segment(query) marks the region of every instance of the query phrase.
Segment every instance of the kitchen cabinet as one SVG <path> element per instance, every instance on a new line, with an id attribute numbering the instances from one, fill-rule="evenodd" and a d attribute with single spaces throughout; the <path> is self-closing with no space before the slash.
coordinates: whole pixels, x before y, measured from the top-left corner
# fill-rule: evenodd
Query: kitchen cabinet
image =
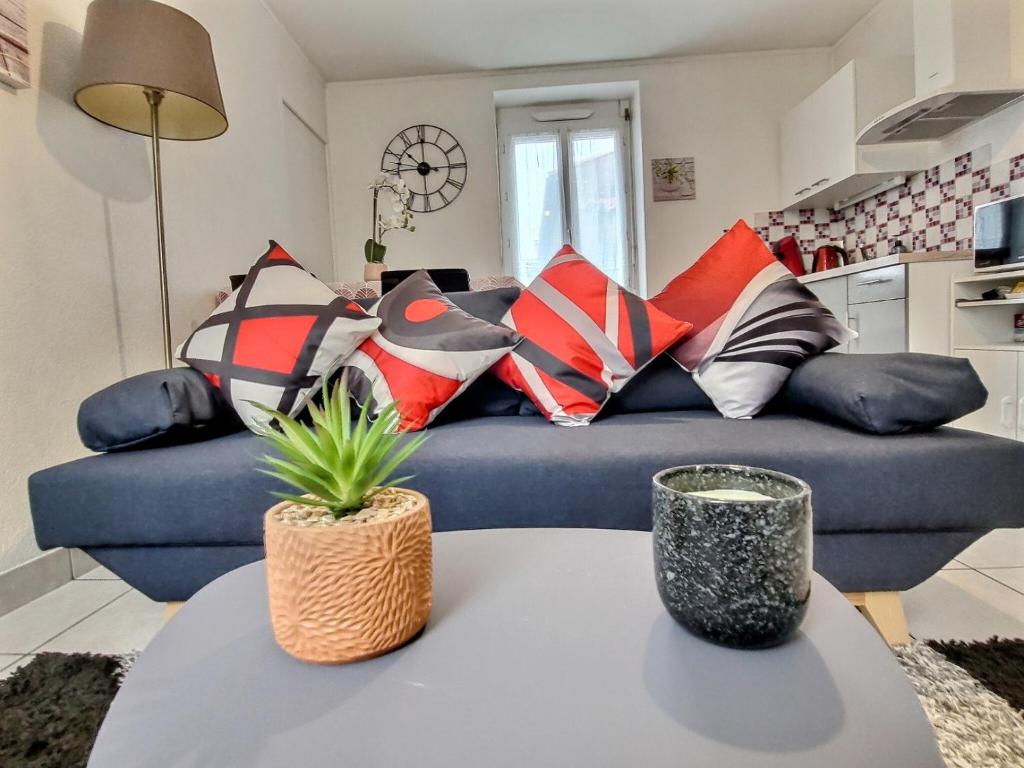
<path id="1" fill-rule="evenodd" d="M 891 108 L 913 97 L 914 64 L 911 55 L 851 60 L 780 120 L 780 174 L 783 208 L 803 208 L 832 206 L 894 177 L 926 167 L 928 160 L 926 151 L 916 147 L 858 147 L 856 143 L 859 130 Z"/>
<path id="2" fill-rule="evenodd" d="M 852 353 L 873 354 L 901 352 L 907 351 L 907 323 L 905 299 L 891 299 L 851 305 L 848 311 L 848 326 L 858 333 L 858 337 L 850 342 L 848 350 Z"/>
<path id="3" fill-rule="evenodd" d="M 967 252 L 947 253 L 930 252 L 899 254 L 799 278 L 836 317 L 858 333 L 858 338 L 833 351 L 865 354 L 901 352 L 906 351 L 948 355 L 950 351 L 950 307 L 951 283 L 954 277 L 969 273 L 972 263 Z"/>
<path id="4" fill-rule="evenodd" d="M 958 303 L 962 299 L 976 300 L 988 290 L 1024 279 L 1024 269 L 1001 272 L 967 274 L 953 279 L 950 301 L 953 354 L 970 361 L 990 394 L 983 408 L 955 422 L 955 426 L 1024 441 L 1024 344 L 1014 342 L 1014 314 L 1024 312 L 1024 304 L 1018 300 Z"/>
<path id="5" fill-rule="evenodd" d="M 956 421 L 953 426 L 1017 440 L 1024 440 L 1024 354 L 1010 351 L 978 350 L 956 350 L 956 356 L 968 359 L 989 391 L 988 400 L 982 408 Z"/>

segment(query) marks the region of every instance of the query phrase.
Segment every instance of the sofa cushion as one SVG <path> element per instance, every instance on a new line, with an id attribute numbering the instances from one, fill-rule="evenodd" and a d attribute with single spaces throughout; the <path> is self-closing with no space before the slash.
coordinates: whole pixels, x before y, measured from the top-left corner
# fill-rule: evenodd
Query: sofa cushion
<path id="1" fill-rule="evenodd" d="M 652 475 L 669 466 L 707 462 L 750 464 L 793 474 L 812 485 L 815 532 L 984 530 L 1024 525 L 1024 474 L 1024 443 L 951 428 L 882 436 L 789 414 L 766 414 L 754 420 L 727 420 L 710 410 L 668 413 L 621 414 L 598 420 L 585 429 L 554 429 L 543 420 L 515 416 L 466 420 L 432 428 L 429 440 L 402 468 L 416 477 L 407 484 L 429 495 L 436 530 L 497 527 L 550 526 L 650 529 Z M 265 449 L 257 436 L 245 431 L 193 444 L 93 456 L 38 472 L 30 477 L 29 488 L 37 539 L 41 546 L 195 545 L 258 544 L 262 539 L 262 513 L 275 502 L 269 491 L 286 489 L 253 470 Z"/>
<path id="2" fill-rule="evenodd" d="M 951 422 L 985 405 L 988 393 L 968 360 L 952 357 L 911 353 L 894 354 L 875 354 L 823 355 L 809 360 L 796 368 L 780 393 L 775 406 L 794 412 L 810 412 L 877 434 L 891 434 L 932 428 Z"/>
<path id="3" fill-rule="evenodd" d="M 670 315 L 691 321 L 695 325 L 690 335 L 670 351 L 675 360 L 694 375 L 695 382 L 710 396 L 718 410 L 728 418 L 749 418 L 759 413 L 784 384 L 792 369 L 803 360 L 855 337 L 788 269 L 778 262 L 758 235 L 741 219 L 691 267 L 676 277 L 650 302 Z"/>
<path id="4" fill-rule="evenodd" d="M 473 417 L 517 415 L 528 402 L 524 395 L 502 382 L 489 372 L 485 372 L 459 395 L 435 418 L 435 423 L 444 423 Z M 499 324 L 504 315 L 520 295 L 519 287 L 510 286 L 489 289 L 446 293 L 446 297 L 458 307 L 469 314 L 493 324 Z M 355 301 L 369 311 L 380 298 L 364 298 Z"/>
<path id="5" fill-rule="evenodd" d="M 494 365 L 494 373 L 503 381 L 524 393 L 551 422 L 563 426 L 585 426 L 597 415 L 612 393 L 619 391 L 640 369 L 686 334 L 691 325 L 659 311 L 648 302 L 615 283 L 567 244 L 559 251 L 513 305 L 503 321 L 525 337 L 517 349 Z"/>
<path id="6" fill-rule="evenodd" d="M 347 372 L 352 393 L 363 404 L 372 396 L 376 410 L 393 402 L 401 419 L 400 428 L 405 431 L 423 429 L 453 400 L 496 361 L 520 343 L 519 335 L 507 327 L 490 323 L 464 311 L 441 293 L 425 270 L 420 270 L 404 280 L 377 302 L 371 310 L 381 321 L 380 327 L 345 360 L 343 370 Z"/>
<path id="7" fill-rule="evenodd" d="M 180 359 L 204 373 L 221 390 L 247 426 L 259 432 L 272 418 L 255 404 L 297 416 L 341 361 L 380 325 L 380 320 L 371 316 L 350 300 L 340 297 L 302 267 L 278 244 L 272 241 L 266 253 L 252 266 L 242 284 L 198 327 L 178 349 Z"/>
<path id="8" fill-rule="evenodd" d="M 90 396 L 81 404 L 78 414 L 78 431 L 83 444 L 89 449 L 99 452 L 144 448 L 194 441 L 241 429 L 242 425 L 233 410 L 220 393 L 200 372 L 190 368 L 172 368 L 140 374 L 118 382 Z"/>
<path id="9" fill-rule="evenodd" d="M 612 396 L 604 412 L 610 415 L 616 413 L 637 413 L 657 411 L 697 410 L 714 410 L 714 405 L 705 392 L 697 385 L 692 376 L 666 355 L 660 355 L 628 382 L 621 391 Z"/>

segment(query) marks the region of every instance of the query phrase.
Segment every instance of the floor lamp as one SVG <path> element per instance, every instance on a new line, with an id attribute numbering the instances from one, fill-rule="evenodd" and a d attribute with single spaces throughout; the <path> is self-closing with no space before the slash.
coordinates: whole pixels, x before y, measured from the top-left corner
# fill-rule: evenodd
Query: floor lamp
<path id="1" fill-rule="evenodd" d="M 151 137 L 165 367 L 172 366 L 172 354 L 159 139 L 202 140 L 222 135 L 228 127 L 208 32 L 195 19 L 172 7 L 150 0 L 94 0 L 87 9 L 78 86 L 74 98 L 78 107 L 97 120 L 123 130 Z"/>

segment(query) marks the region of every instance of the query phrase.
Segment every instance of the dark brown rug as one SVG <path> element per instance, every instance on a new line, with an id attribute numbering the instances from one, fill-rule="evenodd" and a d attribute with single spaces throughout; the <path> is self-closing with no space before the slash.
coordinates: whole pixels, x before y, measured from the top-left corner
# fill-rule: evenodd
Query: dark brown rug
<path id="1" fill-rule="evenodd" d="M 99 728 L 131 662 L 129 657 L 83 654 L 43 653 L 0 682 L 0 765 L 4 768 L 77 768 L 85 765 Z"/>

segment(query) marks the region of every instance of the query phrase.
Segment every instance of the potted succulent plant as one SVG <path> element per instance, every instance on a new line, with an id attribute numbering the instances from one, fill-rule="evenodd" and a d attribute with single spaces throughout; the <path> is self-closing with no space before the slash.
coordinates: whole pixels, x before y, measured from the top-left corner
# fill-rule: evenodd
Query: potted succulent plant
<path id="1" fill-rule="evenodd" d="M 431 519 L 428 498 L 415 491 L 398 487 L 410 477 L 392 478 L 396 471 L 422 444 L 426 436 L 411 437 L 397 432 L 399 417 L 393 404 L 386 406 L 371 424 L 368 416 L 374 405 L 368 401 L 353 422 L 347 385 L 342 380 L 331 393 L 325 386 L 322 408 L 310 403 L 311 427 L 270 409 L 277 426 L 266 429 L 263 438 L 279 455 L 264 455 L 262 471 L 298 489 L 302 493 L 275 493 L 283 501 L 266 511 L 264 525 L 270 616 L 276 640 L 285 651 L 303 661 L 326 664 L 347 663 L 383 654 L 407 642 L 426 625 L 432 601 L 432 566 Z"/>

